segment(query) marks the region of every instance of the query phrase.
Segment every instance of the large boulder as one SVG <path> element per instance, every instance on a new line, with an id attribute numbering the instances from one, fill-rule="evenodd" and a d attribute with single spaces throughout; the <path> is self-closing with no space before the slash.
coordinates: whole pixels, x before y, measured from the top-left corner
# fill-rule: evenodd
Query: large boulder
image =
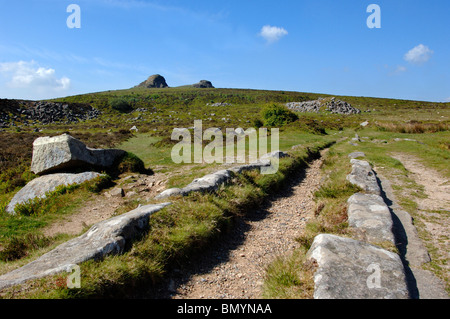
<path id="1" fill-rule="evenodd" d="M 149 205 L 140 207 L 127 213 L 100 222 L 91 227 L 87 232 L 80 236 L 64 243 L 32 262 L 20 268 L 0 276 L 0 290 L 7 287 L 23 283 L 28 280 L 40 278 L 69 270 L 73 266 L 92 259 L 98 260 L 103 258 L 108 255 L 123 253 L 126 249 L 130 247 L 133 240 L 147 230 L 150 216 L 154 213 L 171 204 L 169 203 Z"/>
<path id="2" fill-rule="evenodd" d="M 102 175 L 100 173 L 92 172 L 83 172 L 85 173 L 73 174 L 63 173 L 47 175 L 39 177 L 31 181 L 14 196 L 6 208 L 6 211 L 11 214 L 14 214 L 16 205 L 25 203 L 36 198 L 45 198 L 47 193 L 55 190 L 59 186 L 66 186 L 76 184 L 80 184 L 98 177 Z"/>
<path id="3" fill-rule="evenodd" d="M 214 88 L 214 87 L 210 81 L 204 80 L 199 81 L 201 82 L 192 85 L 193 87 L 198 88 Z"/>
<path id="4" fill-rule="evenodd" d="M 404 268 L 400 257 L 396 254 L 370 244 L 352 239 L 328 234 L 321 234 L 316 236 L 310 249 L 306 255 L 309 260 L 317 262 L 318 267 L 314 275 L 315 288 L 314 299 L 410 299 Z"/>
<path id="5" fill-rule="evenodd" d="M 168 86 L 164 77 L 158 74 L 156 74 L 151 76 L 145 81 L 136 86 L 136 87 L 153 88 L 167 88 Z"/>
<path id="6" fill-rule="evenodd" d="M 126 154 L 126 151 L 115 149 L 93 149 L 88 147 L 80 141 L 67 134 L 53 137 L 41 137 L 35 140 L 33 144 L 33 151 L 31 169 L 35 174 L 42 175 L 55 172 L 67 172 L 80 167 L 88 167 L 109 168 L 113 166 L 116 161 Z"/>
<path id="7" fill-rule="evenodd" d="M 355 228 L 362 233 L 363 237 L 369 242 L 375 243 L 384 241 L 388 241 L 395 244 L 395 240 L 392 228 L 393 224 L 391 213 L 388 207 L 381 196 L 373 194 L 367 194 L 357 193 L 348 198 L 348 211 L 347 209 L 349 226 Z"/>

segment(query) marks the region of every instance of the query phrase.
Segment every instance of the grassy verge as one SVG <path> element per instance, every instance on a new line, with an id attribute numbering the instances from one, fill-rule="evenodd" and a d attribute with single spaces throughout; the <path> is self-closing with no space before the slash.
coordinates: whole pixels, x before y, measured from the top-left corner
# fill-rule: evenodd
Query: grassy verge
<path id="1" fill-rule="evenodd" d="M 89 261 L 81 265 L 81 289 L 69 289 L 64 285 L 68 274 L 61 274 L 33 281 L 21 286 L 21 292 L 13 288 L 7 289 L 2 293 L 4 298 L 78 298 L 107 297 L 126 297 L 134 294 L 141 288 L 148 288 L 154 283 L 159 281 L 172 264 L 182 262 L 219 237 L 221 233 L 232 227 L 234 218 L 244 214 L 250 207 L 260 204 L 271 190 L 280 186 L 293 171 L 304 167 L 307 160 L 316 155 L 320 149 L 326 147 L 334 139 L 326 138 L 319 142 L 301 147 L 292 152 L 293 157 L 280 159 L 279 171 L 273 175 L 262 175 L 254 171 L 249 172 L 235 176 L 232 183 L 219 189 L 215 194 L 192 194 L 186 197 L 175 198 L 172 205 L 153 215 L 150 221 L 149 232 L 133 245 L 132 249 L 119 256 L 110 256 L 101 261 Z"/>

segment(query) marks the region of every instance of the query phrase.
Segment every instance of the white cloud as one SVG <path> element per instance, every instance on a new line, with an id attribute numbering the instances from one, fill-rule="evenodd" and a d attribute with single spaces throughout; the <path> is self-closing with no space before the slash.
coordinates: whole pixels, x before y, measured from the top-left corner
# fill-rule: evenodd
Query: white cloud
<path id="1" fill-rule="evenodd" d="M 387 75 L 390 76 L 395 76 L 400 75 L 408 71 L 408 69 L 407 67 L 402 65 L 392 66 L 386 64 L 385 63 L 384 68 L 387 72 Z"/>
<path id="2" fill-rule="evenodd" d="M 426 46 L 422 44 L 419 44 L 419 45 L 415 47 L 406 53 L 404 57 L 405 60 L 413 64 L 422 64 L 428 61 L 431 57 L 434 52 L 431 50 Z"/>
<path id="3" fill-rule="evenodd" d="M 288 34 L 287 30 L 283 28 L 274 26 L 266 25 L 264 26 L 263 26 L 259 34 L 261 36 L 266 39 L 268 43 L 272 43 L 277 41 Z"/>
<path id="4" fill-rule="evenodd" d="M 394 71 L 396 74 L 406 72 L 407 70 L 408 69 L 404 66 L 397 66 L 396 70 Z"/>
<path id="5" fill-rule="evenodd" d="M 71 82 L 69 78 L 65 77 L 57 78 L 54 69 L 41 67 L 34 61 L 29 62 L 23 61 L 13 62 L 0 63 L 0 75 L 3 75 L 7 80 L 6 84 L 9 88 L 16 89 L 23 89 L 24 93 L 27 90 L 41 94 L 50 94 L 68 90 Z"/>

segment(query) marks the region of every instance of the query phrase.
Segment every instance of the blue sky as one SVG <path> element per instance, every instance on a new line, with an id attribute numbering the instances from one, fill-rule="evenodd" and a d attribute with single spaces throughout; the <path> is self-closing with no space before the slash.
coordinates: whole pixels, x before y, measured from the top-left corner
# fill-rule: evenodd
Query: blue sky
<path id="1" fill-rule="evenodd" d="M 0 98 L 41 99 L 132 87 L 155 73 L 163 75 L 170 86 L 192 84 L 204 79 L 212 81 L 215 87 L 263 89 L 408 99 L 430 101 L 450 101 L 450 0 L 297 0 L 293 1 L 239 0 L 68 0 L 0 0 Z M 366 22 L 370 14 L 365 11 L 370 4 L 378 4 L 381 10 L 381 28 L 369 29 Z M 81 10 L 81 28 L 68 28 L 66 21 L 71 13 L 65 11 L 70 4 L 78 4 Z"/>

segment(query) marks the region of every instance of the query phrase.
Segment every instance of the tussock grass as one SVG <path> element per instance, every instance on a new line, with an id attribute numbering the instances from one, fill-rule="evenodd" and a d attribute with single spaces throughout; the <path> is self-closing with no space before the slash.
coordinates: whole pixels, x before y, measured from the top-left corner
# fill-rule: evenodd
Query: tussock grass
<path id="1" fill-rule="evenodd" d="M 270 299 L 312 299 L 314 292 L 314 284 L 313 277 L 316 265 L 306 260 L 306 251 L 303 247 L 291 253 L 292 255 L 279 257 L 269 265 L 266 271 L 266 276 L 263 288 L 263 297 Z"/>
<path id="2" fill-rule="evenodd" d="M 438 122 L 440 123 L 424 123 L 420 121 L 412 120 L 406 123 L 394 123 L 390 122 L 386 123 L 377 123 L 376 125 L 379 130 L 400 133 L 414 134 L 429 133 L 434 133 L 438 132 L 447 131 L 450 129 L 450 125 L 447 123 Z"/>
<path id="3" fill-rule="evenodd" d="M 30 233 L 20 237 L 15 236 L 10 238 L 3 246 L 3 248 L 0 252 L 0 260 L 8 262 L 22 258 L 27 255 L 27 252 L 31 250 L 37 250 L 37 249 L 49 246 L 52 242 L 50 238 L 37 234 Z"/>

